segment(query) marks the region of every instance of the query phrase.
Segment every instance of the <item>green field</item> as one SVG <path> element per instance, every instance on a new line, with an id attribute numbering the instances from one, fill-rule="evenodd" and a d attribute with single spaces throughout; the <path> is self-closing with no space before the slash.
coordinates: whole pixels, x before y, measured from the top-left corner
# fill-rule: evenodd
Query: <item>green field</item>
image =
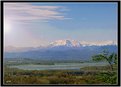
<path id="1" fill-rule="evenodd" d="M 78 70 L 42 70 L 44 71 L 40 70 L 23 70 L 12 68 L 5 67 L 4 72 L 4 84 L 83 84 L 81 85 L 90 84 L 117 84 L 117 67 L 118 66 L 114 65 L 114 69 L 115 70 L 111 71 L 109 66 L 101 66 L 95 67 L 97 66 L 90 67 L 86 67 L 81 69 L 77 71 Z"/>
<path id="2" fill-rule="evenodd" d="M 49 61 L 35 60 L 23 59 L 17 60 L 19 59 L 12 59 L 4 61 L 4 84 L 12 84 L 10 85 L 17 84 L 38 84 L 59 84 L 73 84 L 90 85 L 94 85 L 98 84 L 103 85 L 114 85 L 118 84 L 118 59 L 117 54 L 113 53 L 109 55 L 105 52 L 103 53 L 105 54 L 101 54 L 93 56 L 93 62 L 91 61 L 54 61 Z M 106 62 L 100 63 L 98 62 L 103 60 L 107 61 L 107 65 L 103 64 Z M 11 65 L 13 66 L 17 66 L 17 68 L 10 67 Z M 22 66 L 24 65 L 25 66 L 20 69 L 19 67 L 22 65 Z M 33 68 L 29 70 L 28 69 L 28 68 Z M 28 64 L 29 65 L 31 66 L 28 67 Z M 66 69 L 63 68 L 67 67 L 66 68 Z M 26 67 L 27 65 L 27 68 L 24 67 Z M 77 68 L 78 66 L 78 70 Z M 73 68 L 70 68 L 71 67 Z M 42 68 L 44 69 L 41 69 Z M 46 68 L 48 69 L 45 69 Z"/>

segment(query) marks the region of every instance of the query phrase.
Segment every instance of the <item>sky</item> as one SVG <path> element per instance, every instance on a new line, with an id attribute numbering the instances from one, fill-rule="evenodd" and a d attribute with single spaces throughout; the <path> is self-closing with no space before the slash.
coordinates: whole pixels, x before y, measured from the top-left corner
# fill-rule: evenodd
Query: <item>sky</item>
<path id="1" fill-rule="evenodd" d="M 6 2 L 5 4 L 4 2 L 4 42 L 5 46 L 25 47 L 31 47 L 44 46 L 56 40 L 70 39 L 80 41 L 111 41 L 117 41 L 117 3 L 113 2 L 98 3 L 94 2 L 89 3 L 89 2 L 84 3 L 84 2 L 77 3 L 75 2 L 57 2 L 53 2 L 49 3 L 49 2 L 44 3 L 40 2 L 34 3 L 35 2 L 23 3 L 10 3 Z"/>

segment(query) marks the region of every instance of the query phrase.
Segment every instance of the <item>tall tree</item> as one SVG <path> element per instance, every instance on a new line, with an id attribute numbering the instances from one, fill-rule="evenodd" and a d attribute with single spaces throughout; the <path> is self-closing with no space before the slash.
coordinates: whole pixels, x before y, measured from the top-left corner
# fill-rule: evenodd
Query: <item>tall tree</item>
<path id="1" fill-rule="evenodd" d="M 105 50 L 100 54 L 92 56 L 93 61 L 104 61 L 104 60 L 108 62 L 111 69 L 112 71 L 113 69 L 113 64 L 117 64 L 117 54 L 115 53 L 111 53 L 110 55 L 108 50 Z"/>

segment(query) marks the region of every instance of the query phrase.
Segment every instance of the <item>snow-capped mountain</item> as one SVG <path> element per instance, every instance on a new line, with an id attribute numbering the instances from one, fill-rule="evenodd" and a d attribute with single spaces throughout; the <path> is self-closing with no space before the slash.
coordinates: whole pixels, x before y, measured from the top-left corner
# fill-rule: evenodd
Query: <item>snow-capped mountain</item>
<path id="1" fill-rule="evenodd" d="M 109 41 L 97 41 L 93 42 L 85 41 L 80 41 L 80 44 L 82 44 L 82 46 L 99 46 L 112 45 L 117 45 L 117 42 L 108 40 Z"/>
<path id="2" fill-rule="evenodd" d="M 88 43 L 90 42 L 86 43 L 86 42 L 84 43 L 73 40 L 58 40 L 56 41 L 55 41 L 49 44 L 48 46 L 44 47 L 28 48 L 17 48 L 9 47 L 9 51 L 5 51 L 7 50 L 5 49 L 4 57 L 7 58 L 32 58 L 39 59 L 37 58 L 44 60 L 86 60 L 90 59 L 93 55 L 100 53 L 105 49 L 108 49 L 110 53 L 114 52 L 117 53 L 117 45 L 114 45 L 114 43 L 109 41 L 110 42 L 105 42 L 105 44 L 101 43 L 102 42 L 94 43 Z"/>
<path id="3" fill-rule="evenodd" d="M 88 46 L 99 46 L 112 45 L 117 45 L 117 43 L 113 41 L 99 41 L 91 42 L 87 41 L 89 42 L 85 41 L 79 41 L 81 42 L 74 40 L 58 40 L 54 42 L 51 42 L 49 46 L 53 46 L 51 47 L 57 46 L 61 46 L 74 47 Z"/>
<path id="4" fill-rule="evenodd" d="M 78 41 L 72 40 L 58 40 L 54 42 L 49 43 L 51 44 L 49 45 L 53 47 L 56 46 L 61 46 L 74 47 L 80 47 L 81 45 Z"/>
<path id="5" fill-rule="evenodd" d="M 56 47 L 54 48 L 58 47 L 62 47 L 67 48 L 65 47 L 70 48 L 77 48 L 89 46 L 102 46 L 113 45 L 117 45 L 117 43 L 113 41 L 99 41 L 93 42 L 79 41 L 81 42 L 74 40 L 58 40 L 53 42 L 52 42 L 46 46 L 45 47 L 41 46 L 37 47 L 18 47 L 8 46 L 4 48 L 4 51 L 7 52 L 21 52 L 30 51 L 34 51 L 47 48 L 51 48 Z"/>

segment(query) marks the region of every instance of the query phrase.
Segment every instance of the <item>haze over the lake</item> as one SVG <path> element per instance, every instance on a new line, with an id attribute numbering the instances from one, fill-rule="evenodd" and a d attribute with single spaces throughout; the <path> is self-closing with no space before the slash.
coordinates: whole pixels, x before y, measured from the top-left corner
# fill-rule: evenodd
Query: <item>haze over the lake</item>
<path id="1" fill-rule="evenodd" d="M 47 45 L 47 44 L 56 40 L 65 39 L 71 39 L 79 41 L 113 41 L 117 42 L 117 3 L 92 3 L 94 2 L 88 3 L 70 3 L 72 2 L 64 3 L 37 3 L 6 3 L 8 2 L 4 3 L 4 40 L 5 46 L 25 47 L 35 47 L 43 45 Z"/>

